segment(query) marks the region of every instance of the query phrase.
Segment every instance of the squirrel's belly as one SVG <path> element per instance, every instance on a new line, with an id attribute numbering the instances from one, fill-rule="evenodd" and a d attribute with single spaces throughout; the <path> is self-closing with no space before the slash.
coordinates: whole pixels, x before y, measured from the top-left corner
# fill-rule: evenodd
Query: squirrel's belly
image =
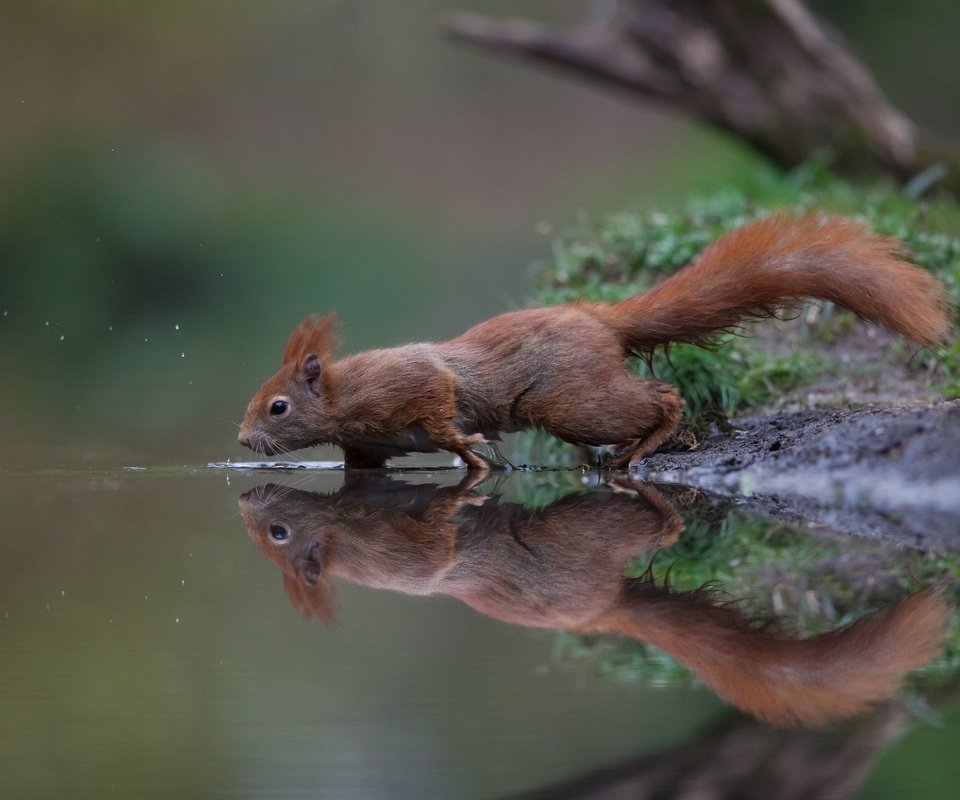
<path id="1" fill-rule="evenodd" d="M 374 447 L 388 451 L 394 451 L 398 454 L 413 452 L 431 453 L 438 452 L 440 448 L 436 444 L 420 426 L 411 426 L 395 432 L 378 434 L 362 443 L 364 447 Z"/>

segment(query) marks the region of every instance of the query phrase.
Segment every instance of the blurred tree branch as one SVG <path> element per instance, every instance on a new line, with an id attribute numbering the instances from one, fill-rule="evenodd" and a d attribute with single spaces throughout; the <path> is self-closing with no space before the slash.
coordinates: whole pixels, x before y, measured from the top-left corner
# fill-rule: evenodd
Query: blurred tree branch
<path id="1" fill-rule="evenodd" d="M 708 797 L 718 800 L 810 800 L 827 796 L 835 798 L 853 797 L 860 791 L 883 752 L 910 730 L 911 714 L 901 703 L 882 705 L 857 722 L 827 729 L 776 729 L 755 720 L 732 714 L 721 719 L 713 728 L 665 750 L 648 754 L 516 796 L 513 800 L 609 800 L 613 798 L 680 800 Z"/>
<path id="2" fill-rule="evenodd" d="M 792 168 L 820 150 L 831 153 L 833 169 L 846 174 L 862 174 L 881 170 L 904 182 L 941 162 L 949 168 L 943 186 L 960 195 L 960 158 L 957 151 L 935 143 L 884 97 L 866 66 L 847 49 L 839 37 L 797 0 L 755 0 L 749 3 L 726 0 L 622 0 L 612 21 L 561 31 L 523 20 L 494 21 L 474 14 L 456 14 L 447 21 L 446 31 L 452 38 L 556 67 L 655 101 L 735 135 L 783 167 Z"/>

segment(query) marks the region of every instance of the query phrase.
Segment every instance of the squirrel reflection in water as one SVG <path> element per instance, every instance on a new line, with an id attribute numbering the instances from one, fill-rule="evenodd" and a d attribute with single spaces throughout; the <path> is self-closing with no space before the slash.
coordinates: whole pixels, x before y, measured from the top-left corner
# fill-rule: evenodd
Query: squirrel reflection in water
<path id="1" fill-rule="evenodd" d="M 626 578 L 625 567 L 637 555 L 676 543 L 684 525 L 673 506 L 653 487 L 630 481 L 612 481 L 605 489 L 566 495 L 545 508 L 532 509 L 474 492 L 479 479 L 467 477 L 459 486 L 409 485 L 382 478 L 349 486 L 329 496 L 269 484 L 241 495 L 240 512 L 255 543 L 281 569 L 287 594 L 301 613 L 330 622 L 335 612 L 333 576 L 367 586 L 418 595 L 450 595 L 496 620 L 587 635 L 616 634 L 655 645 L 691 669 L 724 700 L 774 725 L 817 724 L 858 715 L 873 702 L 896 695 L 903 675 L 933 659 L 942 647 L 949 607 L 935 588 L 926 589 L 835 631 L 804 639 L 769 622 L 761 623 L 709 590 L 679 591 L 655 582 L 650 576 Z"/>

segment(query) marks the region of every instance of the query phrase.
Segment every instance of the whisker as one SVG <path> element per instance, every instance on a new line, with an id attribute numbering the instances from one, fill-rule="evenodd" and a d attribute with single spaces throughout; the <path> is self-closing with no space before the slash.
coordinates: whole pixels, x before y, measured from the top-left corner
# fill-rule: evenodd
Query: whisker
<path id="1" fill-rule="evenodd" d="M 242 517 L 238 509 L 237 511 L 225 516 L 218 515 L 211 517 L 211 522 L 219 523 L 231 521 L 235 518 Z"/>
<path id="2" fill-rule="evenodd" d="M 291 450 L 281 445 L 279 445 L 273 437 L 270 437 L 269 441 L 271 448 L 275 454 L 275 458 L 279 457 L 284 462 L 290 463 L 291 462 L 295 462 L 295 458 L 290 458 Z"/>
<path id="3" fill-rule="evenodd" d="M 304 491 L 310 490 L 308 489 L 313 480 L 314 476 L 310 472 L 305 470 L 302 474 L 297 475 L 294 484 L 297 489 Z"/>
<path id="4" fill-rule="evenodd" d="M 290 483 L 292 487 L 300 491 L 304 491 L 308 492 L 312 491 L 312 486 L 316 476 L 312 470 L 305 469 L 296 475 Z"/>
<path id="5" fill-rule="evenodd" d="M 292 459 L 294 463 L 302 464 L 310 460 L 305 452 L 297 450 L 295 454 L 292 450 L 287 452 L 292 455 Z"/>
<path id="6" fill-rule="evenodd" d="M 290 487 L 284 485 L 278 484 L 276 487 L 271 499 L 279 499 L 284 497 L 289 494 L 290 494 L 295 490 Z"/>
<path id="7" fill-rule="evenodd" d="M 222 422 L 226 422 L 238 428 L 242 427 L 240 423 L 234 421 L 229 419 L 215 416 L 208 416 L 208 418 L 214 420 Z"/>

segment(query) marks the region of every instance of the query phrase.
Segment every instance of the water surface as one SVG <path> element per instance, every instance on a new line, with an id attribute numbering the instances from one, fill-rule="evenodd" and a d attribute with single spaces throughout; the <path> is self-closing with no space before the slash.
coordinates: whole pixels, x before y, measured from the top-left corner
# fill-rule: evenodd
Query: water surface
<path id="1" fill-rule="evenodd" d="M 811 635 L 905 598 L 941 568 L 931 556 L 872 543 L 801 532 L 675 489 L 613 484 L 581 472 L 518 474 L 472 487 L 455 471 L 373 474 L 345 482 L 342 471 L 295 473 L 152 467 L 111 470 L 5 471 L 0 486 L 2 515 L 0 795 L 12 797 L 500 797 L 561 785 L 564 791 L 611 781 L 652 781 L 669 795 L 694 778 L 739 788 L 796 785 L 801 773 L 761 771 L 760 763 L 800 759 L 824 768 L 799 771 L 822 787 L 858 784 L 868 762 L 878 762 L 861 792 L 867 797 L 944 797 L 959 790 L 956 683 L 942 657 L 908 684 L 907 693 L 826 730 L 773 728 L 722 702 L 684 666 L 623 636 L 576 636 L 604 584 L 642 573 L 656 550 L 653 574 L 675 564 L 674 587 L 679 593 L 711 577 L 753 614 L 773 610 Z M 341 575 L 327 562 L 313 578 L 331 583 L 325 606 L 312 606 L 302 566 L 320 558 L 313 541 L 296 558 L 271 552 L 274 542 L 250 533 L 238 507 L 257 498 L 305 513 L 313 533 L 340 530 Z M 723 766 L 719 754 L 736 744 L 747 749 L 737 771 Z M 789 561 L 793 552 L 816 567 L 812 573 Z M 842 564 L 853 564 L 856 575 L 841 586 Z M 923 771 L 919 784 L 897 777 Z"/>

